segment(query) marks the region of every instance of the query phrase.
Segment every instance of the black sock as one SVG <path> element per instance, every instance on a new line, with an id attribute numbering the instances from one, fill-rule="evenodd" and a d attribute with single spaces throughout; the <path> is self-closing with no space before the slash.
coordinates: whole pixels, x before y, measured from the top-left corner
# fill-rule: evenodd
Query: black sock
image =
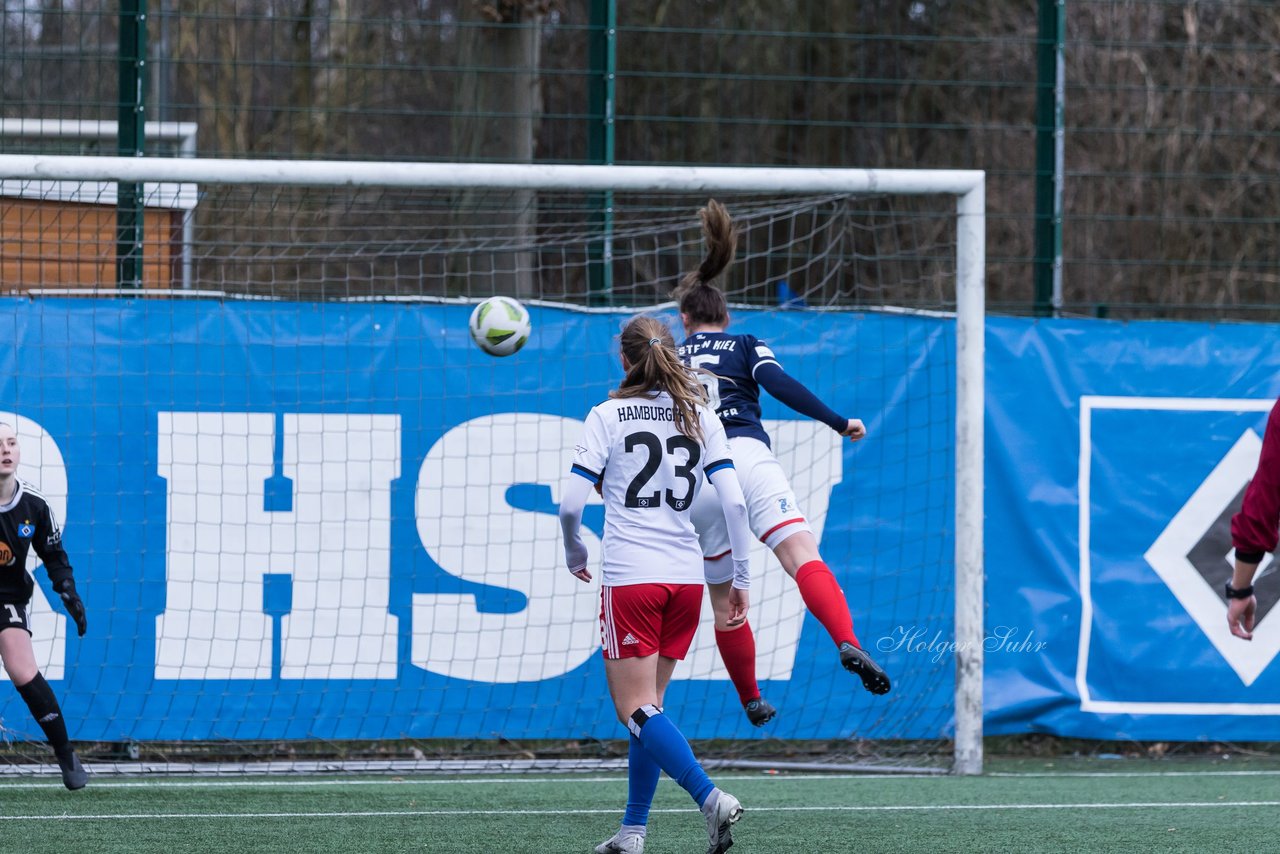
<path id="1" fill-rule="evenodd" d="M 29 708 L 33 716 L 44 732 L 49 743 L 59 755 L 70 749 L 69 738 L 61 709 L 50 687 L 42 674 L 38 673 L 33 679 L 17 689 Z"/>

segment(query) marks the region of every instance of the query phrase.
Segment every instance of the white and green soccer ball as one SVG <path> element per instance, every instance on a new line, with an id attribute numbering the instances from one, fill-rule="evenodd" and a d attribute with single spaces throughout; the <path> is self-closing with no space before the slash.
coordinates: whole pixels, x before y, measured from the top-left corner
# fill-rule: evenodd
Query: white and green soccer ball
<path id="1" fill-rule="evenodd" d="M 481 349 L 493 356 L 508 356 L 520 350 L 527 341 L 531 330 L 530 318 L 527 310 L 518 300 L 503 296 L 493 296 L 477 304 L 470 317 L 469 327 L 472 338 Z"/>

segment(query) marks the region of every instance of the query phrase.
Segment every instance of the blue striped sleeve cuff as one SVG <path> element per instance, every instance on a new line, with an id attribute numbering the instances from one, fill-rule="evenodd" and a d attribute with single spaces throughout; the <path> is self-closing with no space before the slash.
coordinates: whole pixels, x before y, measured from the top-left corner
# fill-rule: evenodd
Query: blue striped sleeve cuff
<path id="1" fill-rule="evenodd" d="M 733 461 L 726 458 L 709 463 L 704 468 L 705 475 L 709 476 L 715 472 L 727 468 L 734 468 Z"/>
<path id="2" fill-rule="evenodd" d="M 601 475 L 586 468 L 578 464 L 573 464 L 571 468 L 571 472 L 585 478 L 593 484 L 598 484 L 601 479 Z"/>

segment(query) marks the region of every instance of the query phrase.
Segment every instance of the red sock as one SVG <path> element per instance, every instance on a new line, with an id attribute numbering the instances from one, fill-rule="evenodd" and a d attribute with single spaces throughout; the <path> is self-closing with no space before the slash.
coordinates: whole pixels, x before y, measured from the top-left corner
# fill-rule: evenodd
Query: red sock
<path id="1" fill-rule="evenodd" d="M 846 641 L 860 647 L 853 629 L 852 618 L 842 590 L 828 566 L 819 559 L 802 565 L 797 572 L 795 578 L 807 608 L 823 625 L 837 646 Z"/>
<path id="2" fill-rule="evenodd" d="M 730 630 L 715 629 L 716 642 L 722 659 L 743 704 L 760 697 L 755 668 L 756 644 L 749 622 L 745 623 L 742 627 Z"/>

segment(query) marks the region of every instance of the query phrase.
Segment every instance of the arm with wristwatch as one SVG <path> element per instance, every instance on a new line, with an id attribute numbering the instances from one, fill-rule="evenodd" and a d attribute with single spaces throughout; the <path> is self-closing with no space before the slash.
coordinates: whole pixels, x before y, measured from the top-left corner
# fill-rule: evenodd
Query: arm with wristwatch
<path id="1" fill-rule="evenodd" d="M 1280 401 L 1276 402 L 1268 418 L 1257 470 L 1245 493 L 1241 510 L 1233 516 L 1231 523 L 1232 540 L 1235 551 L 1235 569 L 1232 578 L 1225 587 L 1228 609 L 1228 622 L 1232 635 L 1251 641 L 1256 612 L 1256 601 L 1253 584 L 1258 567 L 1266 553 L 1275 551 L 1280 534 Z"/>

